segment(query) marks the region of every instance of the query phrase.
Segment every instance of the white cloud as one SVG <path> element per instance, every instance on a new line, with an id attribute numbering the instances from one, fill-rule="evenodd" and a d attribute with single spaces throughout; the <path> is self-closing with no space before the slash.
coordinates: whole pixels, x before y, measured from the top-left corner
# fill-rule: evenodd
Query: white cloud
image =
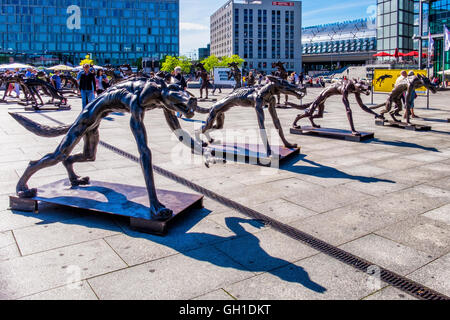
<path id="1" fill-rule="evenodd" d="M 200 31 L 209 30 L 209 27 L 201 24 L 195 23 L 185 22 L 181 22 L 180 25 L 180 29 L 183 30 L 191 30 Z"/>

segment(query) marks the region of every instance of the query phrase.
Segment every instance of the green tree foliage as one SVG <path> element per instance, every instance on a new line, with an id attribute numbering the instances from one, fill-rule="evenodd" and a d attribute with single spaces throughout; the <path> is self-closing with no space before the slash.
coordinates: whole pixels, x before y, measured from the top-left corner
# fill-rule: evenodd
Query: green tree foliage
<path id="1" fill-rule="evenodd" d="M 213 55 L 212 55 L 207 58 L 201 61 L 207 71 L 210 72 L 212 71 L 214 67 L 228 67 L 228 64 L 232 62 L 236 62 L 241 66 L 244 61 L 245 60 L 241 58 L 237 55 L 233 55 L 230 57 L 225 56 L 223 57 L 218 58 L 217 56 Z"/>
<path id="2" fill-rule="evenodd" d="M 165 60 L 162 64 L 161 70 L 163 71 L 170 72 L 174 71 L 175 67 L 179 66 L 182 68 L 182 72 L 187 73 L 189 73 L 192 65 L 188 58 L 184 56 L 176 57 L 170 56 L 166 56 Z"/>

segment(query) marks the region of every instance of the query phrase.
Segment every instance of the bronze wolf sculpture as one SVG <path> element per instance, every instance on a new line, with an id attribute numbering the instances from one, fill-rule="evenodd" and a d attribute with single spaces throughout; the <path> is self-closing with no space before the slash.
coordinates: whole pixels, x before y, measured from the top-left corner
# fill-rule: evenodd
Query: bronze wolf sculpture
<path id="1" fill-rule="evenodd" d="M 31 161 L 17 184 L 16 191 L 19 197 L 28 198 L 36 196 L 37 190 L 28 188 L 27 183 L 31 176 L 41 169 L 55 165 L 59 162 L 63 162 L 73 186 L 89 184 L 89 177 L 81 178 L 73 171 L 73 163 L 80 162 L 95 161 L 97 148 L 99 141 L 99 126 L 102 119 L 112 112 L 131 112 L 130 126 L 138 147 L 140 155 L 140 162 L 143 172 L 150 202 L 150 218 L 161 220 L 171 217 L 172 211 L 168 209 L 158 201 L 153 175 L 151 152 L 147 143 L 147 135 L 143 120 L 146 111 L 158 108 L 162 109 L 169 126 L 183 143 L 191 148 L 192 152 L 203 152 L 202 146 L 200 146 L 182 129 L 174 112 L 180 112 L 188 118 L 192 118 L 197 105 L 197 100 L 184 91 L 177 84 L 167 85 L 163 79 L 156 77 L 152 79 L 140 79 L 122 83 L 110 88 L 90 103 L 86 107 L 71 126 L 62 126 L 54 128 L 40 125 L 17 114 L 10 115 L 27 129 L 36 134 L 48 137 L 65 136 L 55 151 L 36 161 Z M 74 155 L 70 155 L 75 146 L 79 143 L 84 138 L 84 152 Z"/>
<path id="2" fill-rule="evenodd" d="M 227 65 L 232 69 L 228 72 L 228 80 L 229 80 L 233 77 L 235 81 L 235 84 L 233 90 L 235 90 L 242 87 L 242 76 L 241 72 L 239 68 L 239 64 L 235 62 L 232 62 Z"/>
<path id="3" fill-rule="evenodd" d="M 280 137 L 286 147 L 291 148 L 297 147 L 297 145 L 289 143 L 285 137 L 276 110 L 276 101 L 275 96 L 281 93 L 288 95 L 292 95 L 301 100 L 306 94 L 306 88 L 300 88 L 280 78 L 272 76 L 267 76 L 270 82 L 260 89 L 256 88 L 239 88 L 223 99 L 214 104 L 210 109 L 197 108 L 197 113 L 209 113 L 206 123 L 201 129 L 201 133 L 205 134 L 211 144 L 214 140 L 208 136 L 208 131 L 212 129 L 222 129 L 224 125 L 225 115 L 224 113 L 233 107 L 237 106 L 250 107 L 255 108 L 257 115 L 258 123 L 262 140 L 265 145 L 267 156 L 271 156 L 271 151 L 265 131 L 264 120 L 264 106 L 268 105 L 268 109 L 273 121 L 275 127 L 278 131 Z M 199 141 L 200 132 L 196 131 L 196 137 Z"/>
<path id="4" fill-rule="evenodd" d="M 310 121 L 313 127 L 320 128 L 314 121 L 315 118 L 323 118 L 326 100 L 330 97 L 336 95 L 342 95 L 342 100 L 345 106 L 348 120 L 353 134 L 357 136 L 361 134 L 355 129 L 353 119 L 352 112 L 348 98 L 349 94 L 354 94 L 357 102 L 361 109 L 373 115 L 377 118 L 383 118 L 366 106 L 362 101 L 361 94 L 370 95 L 370 85 L 363 81 L 349 80 L 342 80 L 322 91 L 318 97 L 312 102 L 303 106 L 306 110 L 304 114 L 298 115 L 293 124 L 293 128 L 301 128 L 296 123 L 303 118 L 309 118 Z M 314 115 L 314 111 L 318 108 L 318 113 Z"/>
<path id="5" fill-rule="evenodd" d="M 437 92 L 436 86 L 430 81 L 428 77 L 419 74 L 417 75 L 408 77 L 399 83 L 393 90 L 385 103 L 375 106 L 370 109 L 376 109 L 380 108 L 384 106 L 385 107 L 380 113 L 384 119 L 384 114 L 389 113 L 394 121 L 399 122 L 399 121 L 394 115 L 402 110 L 402 103 L 401 99 L 403 94 L 406 93 L 406 121 L 409 125 L 410 121 L 410 115 L 411 99 L 413 91 L 421 87 L 424 87 L 428 89 L 434 94 Z M 391 112 L 392 104 L 395 104 L 394 108 Z"/>

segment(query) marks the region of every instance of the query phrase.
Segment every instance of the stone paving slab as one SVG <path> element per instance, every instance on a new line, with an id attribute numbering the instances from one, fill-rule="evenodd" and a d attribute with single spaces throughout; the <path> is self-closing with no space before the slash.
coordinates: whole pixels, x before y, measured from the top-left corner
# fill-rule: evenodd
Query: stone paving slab
<path id="1" fill-rule="evenodd" d="M 93 241 L 18 258 L 6 261 L 0 263 L 0 299 L 14 299 L 23 297 L 68 284 L 68 283 L 78 281 L 98 275 L 103 274 L 126 267 L 124 263 L 102 239 Z"/>
<path id="2" fill-rule="evenodd" d="M 363 300 L 418 300 L 418 299 L 412 296 L 407 294 L 402 291 L 390 286 L 387 287 L 369 296 L 364 298 Z"/>
<path id="3" fill-rule="evenodd" d="M 42 213 L 38 214 L 30 212 L 25 212 L 13 210 L 14 211 L 9 210 L 1 211 L 0 214 L 0 231 L 15 230 L 31 226 L 38 224 L 46 224 L 54 222 L 60 222 L 71 219 L 76 218 L 80 213 L 72 210 L 68 211 L 67 209 L 57 206 L 45 204 L 39 204 L 42 209 Z"/>
<path id="4" fill-rule="evenodd" d="M 167 236 L 163 237 L 141 233 L 129 229 L 128 224 L 124 219 L 117 219 L 125 234 L 117 235 L 105 238 L 107 242 L 126 263 L 131 266 L 167 257 L 178 253 L 200 248 L 204 246 L 233 239 L 236 235 L 225 227 L 218 224 L 207 218 L 209 213 L 207 209 L 191 211 L 175 222 L 169 230 Z"/>
<path id="5" fill-rule="evenodd" d="M 277 231 L 271 229 L 241 237 L 214 245 L 215 247 L 253 272 L 260 273 L 274 269 L 313 255 L 319 252 Z M 241 228 L 243 223 L 248 223 L 248 219 L 230 218 L 228 222 L 229 226 L 234 229 Z"/>
<path id="6" fill-rule="evenodd" d="M 231 300 L 231 301 L 235 300 L 235 299 L 222 289 L 220 289 L 214 291 L 198 297 L 192 300 L 209 300 L 216 301 Z"/>
<path id="7" fill-rule="evenodd" d="M 375 232 L 376 234 L 392 240 L 396 242 L 428 254 L 434 258 L 439 257 L 446 253 L 450 252 L 450 220 L 448 224 L 442 222 L 437 219 L 430 218 L 437 209 L 435 209 L 424 214 L 413 218 L 407 219 L 382 229 Z M 443 210 L 448 216 L 450 213 L 450 209 L 447 208 L 447 211 Z"/>
<path id="8" fill-rule="evenodd" d="M 426 264 L 432 260 L 432 256 L 424 252 L 400 244 L 391 240 L 375 235 L 371 234 L 340 246 L 340 248 L 364 259 L 401 275 L 405 275 L 415 270 L 421 266 Z"/>
<path id="9" fill-rule="evenodd" d="M 86 216 L 42 225 L 37 225 L 20 229 L 14 230 L 14 234 L 19 247 L 23 256 L 35 253 L 72 245 L 88 241 L 99 239 L 120 233 L 121 229 L 115 224 L 110 216 L 104 215 L 87 213 Z M 70 209 L 65 210 L 70 211 Z"/>
<path id="10" fill-rule="evenodd" d="M 323 254 L 319 254 L 273 271 L 224 287 L 224 289 L 239 300 L 312 300 L 339 300 L 344 299 L 351 300 L 360 299 L 375 291 L 367 285 L 369 276 Z"/>
<path id="11" fill-rule="evenodd" d="M 415 281 L 423 284 L 445 295 L 450 296 L 450 253 L 424 266 L 418 270 L 407 276 L 411 279 Z"/>
<path id="12" fill-rule="evenodd" d="M 21 298 L 20 300 L 40 300 L 44 301 L 53 300 L 98 300 L 95 294 L 90 287 L 87 281 L 83 281 L 74 283 L 61 287 L 53 289 Z"/>
<path id="13" fill-rule="evenodd" d="M 8 232 L 4 232 L 0 233 L 0 262 L 10 260 L 18 257 L 21 255 L 15 240 L 14 237 L 13 233 L 10 231 L 6 231 Z"/>
<path id="14" fill-rule="evenodd" d="M 423 214 L 423 216 L 446 224 L 446 225 L 450 226 L 450 203 L 439 208 L 430 211 Z"/>
<path id="15" fill-rule="evenodd" d="M 89 283 L 100 299 L 134 299 L 139 300 L 143 299 L 154 300 L 191 299 L 225 286 L 230 283 L 238 282 L 255 275 L 219 251 L 210 246 L 158 260 L 116 272 L 90 279 Z"/>

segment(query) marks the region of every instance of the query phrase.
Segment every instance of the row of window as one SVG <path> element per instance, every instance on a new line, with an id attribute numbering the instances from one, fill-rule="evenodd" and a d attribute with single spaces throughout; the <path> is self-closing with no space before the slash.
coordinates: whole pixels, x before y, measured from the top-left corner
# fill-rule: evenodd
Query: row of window
<path id="1" fill-rule="evenodd" d="M 357 39 L 338 41 L 331 41 L 327 42 L 303 44 L 302 49 L 303 54 L 313 54 L 334 53 L 338 53 L 368 51 L 373 51 L 377 49 L 376 41 L 375 37 L 371 39 Z"/>

